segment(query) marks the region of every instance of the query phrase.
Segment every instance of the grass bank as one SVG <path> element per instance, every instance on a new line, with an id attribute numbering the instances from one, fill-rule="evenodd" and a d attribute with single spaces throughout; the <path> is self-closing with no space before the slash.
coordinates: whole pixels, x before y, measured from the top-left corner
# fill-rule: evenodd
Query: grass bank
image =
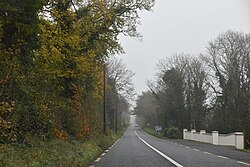
<path id="1" fill-rule="evenodd" d="M 161 133 L 157 132 L 154 130 L 150 128 L 143 128 L 144 131 L 149 134 L 158 138 L 162 139 L 166 139 L 166 137 Z"/>
<path id="2" fill-rule="evenodd" d="M 45 166 L 50 167 L 54 166 L 63 167 L 79 167 L 77 166 L 85 167 L 92 161 L 96 158 L 107 148 L 111 145 L 125 133 L 125 129 L 116 134 L 111 134 L 107 136 L 99 134 L 98 136 L 94 136 L 84 141 L 75 140 L 71 140 L 67 141 L 59 140 L 54 139 L 49 141 L 42 141 L 38 139 L 32 139 L 28 142 L 32 145 L 31 146 L 23 145 L 0 145 L 0 167 L 7 167 L 12 166 L 10 167 L 28 166 L 41 167 Z"/>
<path id="3" fill-rule="evenodd" d="M 250 149 L 243 149 L 242 151 L 250 153 Z"/>

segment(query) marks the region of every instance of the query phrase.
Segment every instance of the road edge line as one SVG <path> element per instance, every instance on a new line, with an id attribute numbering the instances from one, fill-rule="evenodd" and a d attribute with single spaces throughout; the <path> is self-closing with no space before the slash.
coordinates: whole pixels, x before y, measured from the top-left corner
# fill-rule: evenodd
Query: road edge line
<path id="1" fill-rule="evenodd" d="M 93 161 L 93 163 L 100 163 L 98 162 L 102 159 L 100 158 L 104 156 L 110 151 L 108 150 L 111 150 L 113 146 L 119 142 L 121 138 L 123 138 L 127 132 L 129 127 L 127 127 L 127 128 L 123 135 L 113 143 L 114 144 L 105 150 L 102 151 L 105 151 L 101 154 L 100 154 L 98 158 Z M 88 167 L 92 167 L 93 166 L 94 167 L 94 165 L 92 165 Z"/>
<path id="2" fill-rule="evenodd" d="M 145 144 L 153 150 L 159 154 L 173 164 L 178 167 L 184 167 L 178 163 L 163 153 L 155 148 L 149 144 L 138 135 L 136 131 L 135 132 L 136 136 Z"/>
<path id="3" fill-rule="evenodd" d="M 129 127 L 127 127 L 127 128 L 123 135 L 113 143 L 110 149 L 114 146 L 124 137 L 127 132 Z"/>
<path id="4" fill-rule="evenodd" d="M 249 166 L 250 166 L 250 164 L 242 161 L 235 161 L 241 164 L 243 164 Z"/>

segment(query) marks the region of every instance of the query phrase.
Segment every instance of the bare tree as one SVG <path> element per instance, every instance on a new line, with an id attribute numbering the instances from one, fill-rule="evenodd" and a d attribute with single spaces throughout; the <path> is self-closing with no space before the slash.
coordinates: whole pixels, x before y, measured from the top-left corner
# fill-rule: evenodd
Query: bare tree
<path id="1" fill-rule="evenodd" d="M 137 116 L 137 120 L 140 124 L 142 126 L 148 126 L 148 122 L 150 127 L 154 127 L 156 125 L 160 125 L 158 112 L 159 108 L 158 102 L 153 94 L 149 91 L 145 92 L 142 92 L 142 93 L 138 98 L 136 102 L 136 106 L 134 111 Z"/>
<path id="2" fill-rule="evenodd" d="M 116 89 L 118 94 L 123 96 L 129 100 L 129 99 L 133 99 L 133 98 L 135 94 L 134 90 L 134 86 L 132 82 L 132 78 L 135 74 L 134 72 L 128 69 L 127 68 L 126 64 L 123 63 L 121 59 L 117 59 L 113 58 L 114 59 L 110 59 L 108 63 L 108 75 L 113 81 L 115 85 L 114 85 Z"/>
<path id="3" fill-rule="evenodd" d="M 206 110 L 207 91 L 208 87 L 206 83 L 207 77 L 203 64 L 200 58 L 195 58 L 189 55 L 181 54 L 177 54 L 169 58 L 161 59 L 157 65 L 158 71 L 156 78 L 156 83 L 148 82 L 147 84 L 150 90 L 155 97 L 158 101 L 159 106 L 160 114 L 163 119 L 163 123 L 166 127 L 171 126 L 176 126 L 180 129 L 189 127 L 199 129 L 205 126 L 204 121 L 207 109 Z"/>
<path id="4" fill-rule="evenodd" d="M 206 126 L 205 121 L 204 122 L 207 112 L 207 98 L 209 85 L 207 83 L 207 73 L 203 64 L 203 63 L 200 58 L 195 58 L 193 57 L 188 59 L 188 63 L 187 68 L 185 80 L 186 84 L 185 93 L 185 103 L 188 114 L 190 118 L 190 124 L 191 128 L 198 129 L 204 128 Z"/>
<path id="5" fill-rule="evenodd" d="M 215 124 L 225 131 L 232 131 L 246 129 L 246 127 L 249 127 L 250 117 L 249 105 L 250 95 L 250 61 L 249 63 L 250 55 L 250 35 L 232 31 L 228 31 L 218 36 L 214 41 L 210 42 L 207 48 L 207 55 L 205 58 L 209 68 L 212 83 L 211 85 L 217 97 L 216 100 L 215 114 L 214 118 L 218 119 Z"/>
<path id="6" fill-rule="evenodd" d="M 132 77 L 133 77 L 135 73 L 128 69 L 127 68 L 125 64 L 123 63 L 121 59 L 110 59 L 108 63 L 108 75 L 111 88 L 113 92 L 113 97 L 112 101 L 114 101 L 114 109 L 115 130 L 117 133 L 118 125 L 118 115 L 121 114 L 118 110 L 119 110 L 119 103 L 124 103 L 123 105 L 123 106 L 128 104 L 133 100 L 135 94 L 134 89 L 134 87 L 132 81 Z M 126 104 L 124 102 L 126 101 Z"/>

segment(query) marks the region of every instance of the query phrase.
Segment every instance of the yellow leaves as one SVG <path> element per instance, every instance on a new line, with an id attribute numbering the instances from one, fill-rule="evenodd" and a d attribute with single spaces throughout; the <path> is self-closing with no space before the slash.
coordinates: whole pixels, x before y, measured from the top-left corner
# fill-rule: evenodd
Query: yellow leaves
<path id="1" fill-rule="evenodd" d="M 11 140 L 15 140 L 16 138 L 17 137 L 12 135 L 14 134 L 9 134 L 9 131 L 12 126 L 12 122 L 8 119 L 8 116 L 12 113 L 14 105 L 14 102 L 0 102 L 0 130 L 1 128 L 0 135 L 0 139 L 12 138 L 11 139 Z"/>
<path id="2" fill-rule="evenodd" d="M 81 56 L 77 57 L 76 56 L 75 62 L 76 60 L 77 67 L 79 71 L 79 73 L 84 72 L 82 73 L 89 74 L 92 72 L 93 65 L 94 65 L 91 60 L 87 57 Z"/>
<path id="3" fill-rule="evenodd" d="M 76 69 L 68 68 L 69 67 L 71 62 L 75 62 L 78 57 L 79 57 L 80 43 L 80 39 L 79 35 L 75 34 L 75 32 L 69 33 L 68 30 L 63 30 L 62 27 L 58 27 L 59 25 L 54 24 L 46 22 L 44 19 L 43 21 L 40 26 L 41 26 L 42 32 L 41 36 L 42 46 L 40 50 L 41 55 L 44 63 L 43 66 L 44 68 L 45 66 L 45 70 L 49 75 L 53 75 L 57 77 L 76 77 L 76 73 L 77 73 Z"/>
<path id="4" fill-rule="evenodd" d="M 96 54 L 94 50 L 90 50 L 88 54 L 89 57 L 92 58 L 96 56 Z"/>
<path id="5" fill-rule="evenodd" d="M 1 129 L 9 129 L 11 126 L 11 122 L 9 121 L 3 120 L 5 119 L 0 118 L 0 125 Z"/>
<path id="6" fill-rule="evenodd" d="M 80 139 L 84 139 L 86 136 L 90 134 L 90 129 L 87 125 L 87 123 L 85 123 L 80 130 L 79 134 L 78 135 L 79 140 Z M 86 122 L 85 120 L 84 122 Z"/>
<path id="7" fill-rule="evenodd" d="M 63 130 L 58 128 L 55 128 L 54 131 L 55 138 L 56 137 L 60 139 L 65 140 L 69 139 L 69 135 L 67 134 L 68 133 Z"/>
<path id="8" fill-rule="evenodd" d="M 40 108 L 41 108 L 42 111 L 46 111 L 48 108 L 48 104 L 41 104 Z"/>

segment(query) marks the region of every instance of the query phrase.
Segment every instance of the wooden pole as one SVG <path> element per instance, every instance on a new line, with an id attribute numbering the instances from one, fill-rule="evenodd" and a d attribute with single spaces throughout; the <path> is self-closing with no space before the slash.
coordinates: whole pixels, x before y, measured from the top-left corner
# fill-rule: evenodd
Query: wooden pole
<path id="1" fill-rule="evenodd" d="M 103 79 L 104 79 L 103 83 L 104 81 L 103 90 L 103 131 L 105 135 L 106 133 L 106 66 L 104 63 L 103 75 L 104 75 Z"/>
<path id="2" fill-rule="evenodd" d="M 119 132 L 118 131 L 118 92 L 117 94 L 116 101 L 116 105 L 115 118 L 115 133 Z"/>

